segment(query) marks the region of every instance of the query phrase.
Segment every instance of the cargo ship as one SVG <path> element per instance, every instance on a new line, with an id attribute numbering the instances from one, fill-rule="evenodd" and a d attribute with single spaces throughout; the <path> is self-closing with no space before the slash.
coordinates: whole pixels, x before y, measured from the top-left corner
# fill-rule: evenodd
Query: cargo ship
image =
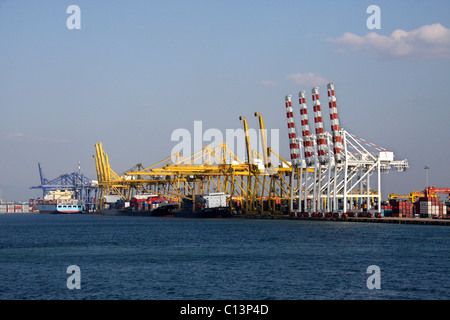
<path id="1" fill-rule="evenodd" d="M 171 204 L 163 204 L 157 207 L 150 209 L 137 209 L 131 208 L 133 209 L 129 212 L 129 216 L 135 216 L 168 217 L 174 217 L 174 211 L 178 209 L 178 204 L 174 203 L 169 203 Z"/>
<path id="2" fill-rule="evenodd" d="M 112 196 L 110 195 L 105 197 L 106 202 L 103 205 L 101 212 L 102 215 L 117 216 L 149 216 L 151 215 L 158 216 L 158 212 L 162 216 L 167 215 L 167 210 L 164 209 L 165 206 L 170 205 L 174 208 L 174 202 L 152 193 L 142 193 L 136 195 L 129 201 L 123 200 L 121 195 Z"/>
<path id="3" fill-rule="evenodd" d="M 107 215 L 121 215 L 136 216 L 159 217 L 199 218 L 222 218 L 230 216 L 227 204 L 227 196 L 223 193 L 212 193 L 201 195 L 195 197 L 195 208 L 193 208 L 193 200 L 185 198 L 179 203 L 154 194 L 145 193 L 134 196 L 129 202 L 119 200 L 114 203 L 108 204 L 108 208 L 102 210 L 102 214 Z"/>
<path id="4" fill-rule="evenodd" d="M 196 208 L 195 211 L 183 209 L 177 209 L 169 212 L 175 217 L 184 218 L 226 218 L 231 216 L 230 212 L 228 207 L 217 207 L 215 208 Z"/>
<path id="5" fill-rule="evenodd" d="M 150 210 L 131 210 L 128 215 L 133 216 L 163 217 L 191 218 L 224 218 L 230 216 L 228 207 L 206 208 L 197 208 L 193 211 L 192 209 L 186 208 L 179 208 L 178 204 L 169 204 Z"/>
<path id="6" fill-rule="evenodd" d="M 172 209 L 178 207 L 177 203 L 167 198 L 151 193 L 142 193 L 137 195 L 136 195 L 130 200 L 130 204 L 131 210 L 129 214 L 131 216 L 172 216 L 169 213 L 169 209 Z"/>
<path id="7" fill-rule="evenodd" d="M 184 218 L 223 218 L 231 216 L 227 202 L 227 195 L 224 193 L 209 193 L 204 195 L 199 195 L 195 197 L 195 202 L 191 199 L 183 198 L 181 204 L 167 204 L 150 212 L 150 216 L 160 216 Z M 195 207 L 193 209 L 193 203 L 195 203 Z"/>
<path id="8" fill-rule="evenodd" d="M 200 207 L 195 209 L 194 211 L 190 208 L 182 207 L 180 208 L 178 204 L 167 204 L 151 210 L 131 210 L 129 213 L 130 216 L 137 216 L 160 217 L 165 217 L 188 218 L 224 218 L 230 216 L 228 207 L 222 207 L 210 208 Z"/>
<path id="9" fill-rule="evenodd" d="M 37 209 L 40 213 L 63 214 L 68 214 L 81 213 L 85 210 L 81 201 L 82 200 L 75 199 L 72 191 L 57 190 L 55 191 L 51 191 L 42 199 L 38 199 L 34 202 Z"/>

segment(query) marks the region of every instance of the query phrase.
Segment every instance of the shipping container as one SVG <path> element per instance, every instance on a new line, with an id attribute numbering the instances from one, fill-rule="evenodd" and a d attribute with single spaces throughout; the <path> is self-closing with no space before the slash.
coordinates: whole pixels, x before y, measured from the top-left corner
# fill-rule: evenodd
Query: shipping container
<path id="1" fill-rule="evenodd" d="M 444 215 L 446 213 L 444 209 L 444 205 L 440 198 L 434 197 L 420 197 L 416 203 L 416 207 L 415 208 L 418 215 L 423 218 L 430 218 L 437 217 L 442 218 Z"/>

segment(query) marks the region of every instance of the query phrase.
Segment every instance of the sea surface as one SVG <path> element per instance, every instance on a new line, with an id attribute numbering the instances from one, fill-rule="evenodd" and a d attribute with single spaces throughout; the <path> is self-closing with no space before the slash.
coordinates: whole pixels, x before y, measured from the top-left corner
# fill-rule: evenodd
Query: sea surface
<path id="1" fill-rule="evenodd" d="M 81 299 L 100 300 L 132 299 L 145 300 L 224 300 L 320 300 L 377 299 L 390 300 L 419 299 L 450 300 L 450 228 L 446 226 L 408 225 L 314 221 L 240 219 L 194 219 L 151 217 L 118 217 L 89 214 L 59 215 L 33 214 L 0 214 L 0 299 L 5 300 L 56 300 L 77 300 Z M 68 282 L 73 283 L 74 276 L 79 276 L 80 289 L 69 289 Z M 369 289 L 367 282 L 374 284 L 375 276 L 379 281 L 379 289 Z M 68 266 L 79 266 L 79 273 L 68 272 Z M 367 271 L 370 266 L 378 266 L 379 272 Z"/>

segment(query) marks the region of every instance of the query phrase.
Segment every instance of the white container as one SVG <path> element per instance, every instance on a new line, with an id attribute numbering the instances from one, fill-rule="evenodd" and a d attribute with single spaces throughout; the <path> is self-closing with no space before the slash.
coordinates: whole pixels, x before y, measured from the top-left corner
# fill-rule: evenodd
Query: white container
<path id="1" fill-rule="evenodd" d="M 227 206 L 226 201 L 226 197 L 225 193 L 208 193 L 210 194 L 205 194 L 204 197 L 206 201 L 206 207 L 208 208 L 225 207 Z"/>
<path id="2" fill-rule="evenodd" d="M 393 161 L 394 159 L 393 152 L 380 152 L 379 157 L 381 161 Z"/>

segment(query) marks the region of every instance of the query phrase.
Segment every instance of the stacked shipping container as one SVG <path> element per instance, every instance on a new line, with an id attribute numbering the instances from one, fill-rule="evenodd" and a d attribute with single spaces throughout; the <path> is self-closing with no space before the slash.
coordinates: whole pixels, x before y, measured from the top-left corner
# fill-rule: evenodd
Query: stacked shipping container
<path id="1" fill-rule="evenodd" d="M 15 204 L 0 204 L 0 213 L 28 213 L 32 212 L 29 205 L 27 204 L 19 205 Z"/>
<path id="2" fill-rule="evenodd" d="M 416 213 L 418 213 L 421 218 L 431 218 L 436 217 L 443 218 L 447 218 L 447 209 L 443 202 L 437 197 L 420 197 L 416 203 Z"/>
<path id="3" fill-rule="evenodd" d="M 381 207 L 381 215 L 386 217 L 390 217 L 392 213 L 392 206 L 389 204 L 382 204 Z"/>
<path id="4" fill-rule="evenodd" d="M 410 200 L 394 200 L 390 202 L 390 206 L 392 207 L 391 215 L 389 216 L 394 217 L 403 217 L 410 218 L 414 217 L 414 207 Z"/>
<path id="5" fill-rule="evenodd" d="M 439 197 L 420 197 L 414 204 L 407 200 L 391 200 L 389 204 L 385 204 L 381 206 L 382 211 L 386 217 L 402 217 L 411 218 L 415 216 L 422 218 L 446 218 L 450 217 L 450 207 L 446 206 L 440 199 Z"/>

